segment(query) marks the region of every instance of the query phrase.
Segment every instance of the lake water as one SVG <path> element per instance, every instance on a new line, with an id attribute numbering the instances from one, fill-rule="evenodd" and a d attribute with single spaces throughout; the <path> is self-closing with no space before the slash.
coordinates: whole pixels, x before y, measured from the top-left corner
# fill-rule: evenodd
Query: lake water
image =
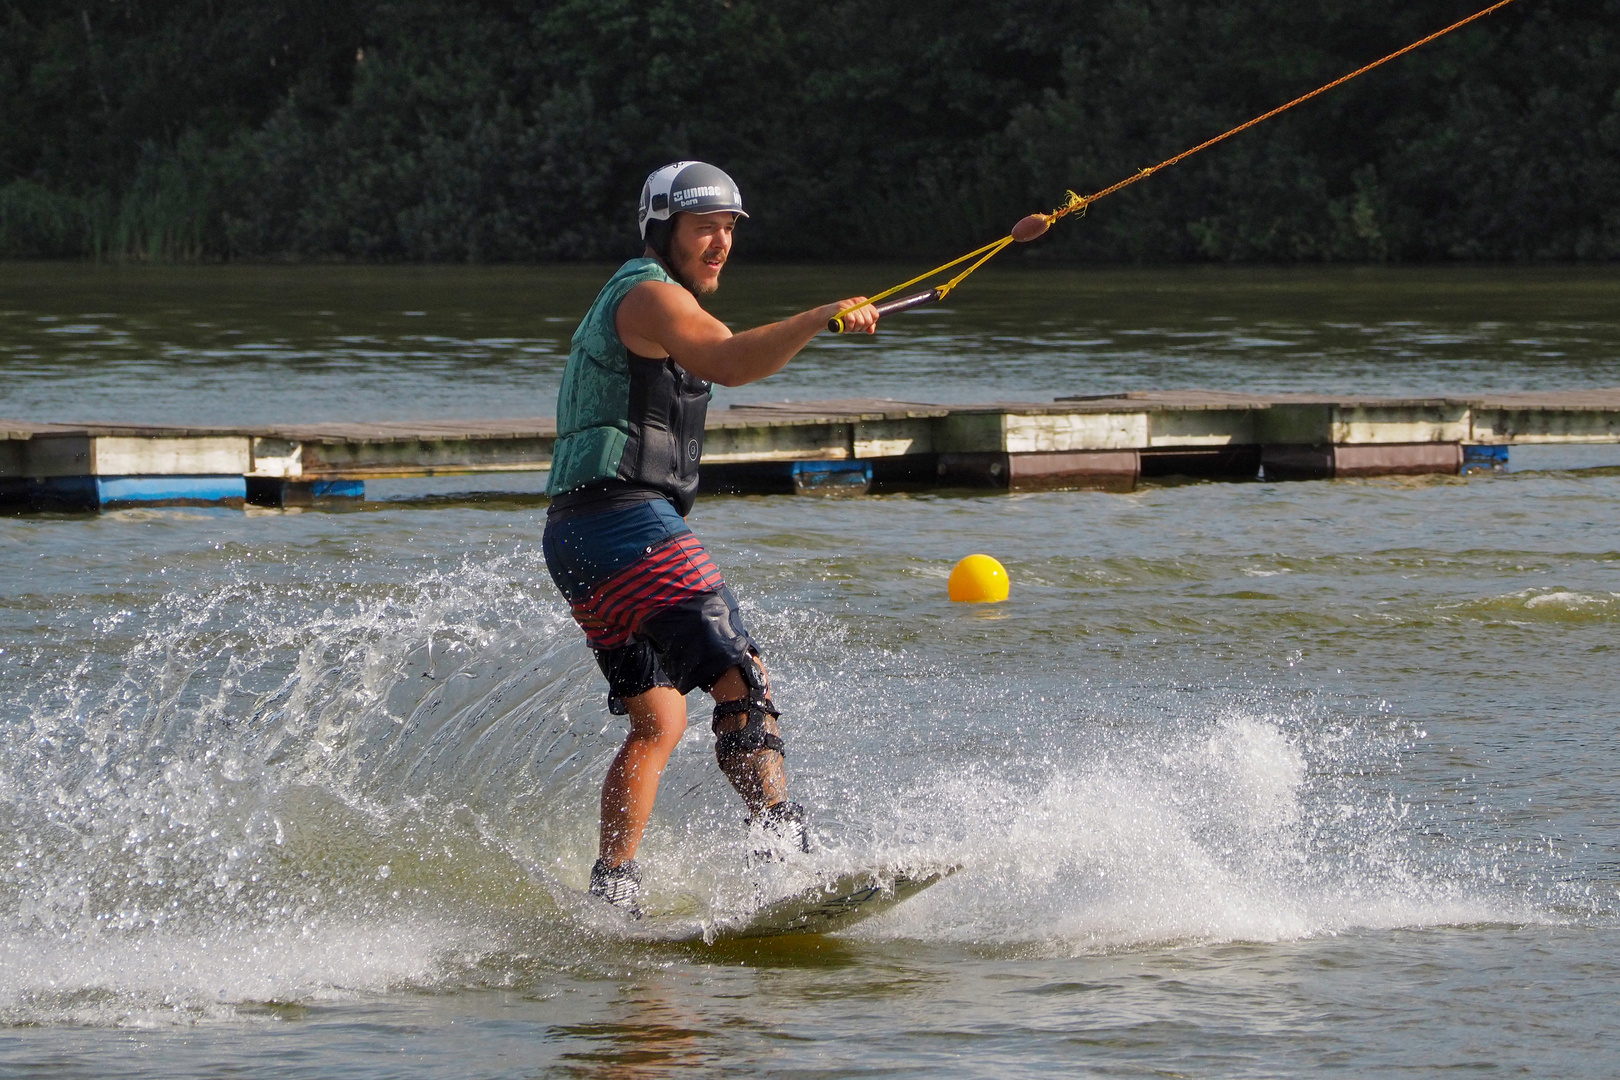
<path id="1" fill-rule="evenodd" d="M 1334 482 L 1148 485 L 1132 493 L 702 498 L 692 518 L 766 648 L 788 734 L 790 776 L 823 841 L 813 866 L 950 861 L 962 871 L 889 915 L 832 938 L 715 946 L 648 941 L 577 906 L 595 846 L 597 785 L 623 729 L 538 554 L 544 511 L 536 477 L 375 483 L 354 512 L 163 510 L 0 516 L 0 1076 L 219 1077 L 1144 1076 L 1612 1075 L 1620 1002 L 1620 452 L 1518 449 L 1503 475 Z M 1620 272 L 1571 270 L 1011 270 L 979 274 L 942 308 L 895 317 L 876 340 L 821 339 L 779 377 L 719 395 L 726 402 L 869 395 L 949 403 L 1147 388 L 1424 394 L 1620 385 Z M 212 423 L 550 414 L 569 332 L 606 269 L 0 267 L 0 417 Z M 652 906 L 701 920 L 753 886 L 745 864 L 741 808 L 714 767 L 704 698 L 697 694 L 641 856 Z M 738 326 L 895 281 L 905 268 L 764 267 L 736 264 L 715 309 Z M 989 608 L 947 602 L 949 566 L 977 550 L 1007 564 L 1013 598 Z"/>

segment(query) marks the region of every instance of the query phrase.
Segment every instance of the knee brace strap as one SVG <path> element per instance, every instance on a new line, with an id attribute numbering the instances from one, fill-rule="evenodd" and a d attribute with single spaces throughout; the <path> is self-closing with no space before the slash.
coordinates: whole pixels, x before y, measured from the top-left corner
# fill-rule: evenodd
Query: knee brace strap
<path id="1" fill-rule="evenodd" d="M 766 716 L 774 718 L 780 715 L 767 697 L 751 698 L 717 704 L 713 713 L 716 735 L 716 756 L 722 760 L 735 755 L 752 753 L 759 750 L 772 750 L 785 756 L 785 746 L 780 736 L 770 733 L 765 726 Z M 720 721 L 739 714 L 747 714 L 747 719 L 743 727 L 734 731 L 720 732 L 717 727 Z"/>

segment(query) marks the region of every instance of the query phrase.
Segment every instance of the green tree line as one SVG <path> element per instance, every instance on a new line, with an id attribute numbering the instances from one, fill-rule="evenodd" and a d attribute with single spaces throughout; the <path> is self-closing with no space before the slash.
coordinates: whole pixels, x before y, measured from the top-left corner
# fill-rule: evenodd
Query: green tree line
<path id="1" fill-rule="evenodd" d="M 908 257 L 955 252 L 1003 234 L 1016 218 L 1110 183 L 1471 12 L 1482 0 L 975 0 L 289 0 L 0 0 L 0 256 L 176 260 L 250 258 L 490 261 L 614 258 L 635 250 L 634 203 L 647 170 L 687 156 L 717 162 L 739 180 L 753 215 L 746 226 L 750 251 L 779 258 Z M 1147 261 L 1610 260 L 1620 252 L 1620 0 L 1526 0 L 1115 196 L 1020 253 L 1041 258 Z"/>

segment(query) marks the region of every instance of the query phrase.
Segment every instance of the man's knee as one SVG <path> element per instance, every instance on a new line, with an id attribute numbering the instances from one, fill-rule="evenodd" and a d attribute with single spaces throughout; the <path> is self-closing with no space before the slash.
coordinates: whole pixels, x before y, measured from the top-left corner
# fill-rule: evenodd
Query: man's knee
<path id="1" fill-rule="evenodd" d="M 651 743 L 666 747 L 673 748 L 685 733 L 688 724 L 684 718 L 677 719 L 662 717 L 651 717 L 641 722 L 633 722 L 626 740 L 643 743 Z"/>
<path id="2" fill-rule="evenodd" d="M 708 691 L 717 703 L 723 703 L 741 700 L 750 696 L 752 683 L 743 671 L 743 667 L 740 663 L 729 668 L 714 683 Z M 764 696 L 769 697 L 769 678 L 762 660 L 755 655 L 749 654 L 745 661 L 754 664 L 758 672 L 758 681 L 764 685 Z"/>
<path id="3" fill-rule="evenodd" d="M 734 759 L 748 756 L 762 749 L 786 755 L 777 724 L 779 713 L 770 697 L 768 680 L 763 665 L 755 654 L 751 653 L 716 682 L 711 691 L 717 702 L 713 715 L 712 729 L 716 735 L 716 754 L 723 768 Z"/>
<path id="4" fill-rule="evenodd" d="M 687 728 L 685 697 L 670 687 L 656 687 L 626 700 L 631 724 L 629 738 L 673 743 L 679 740 Z"/>

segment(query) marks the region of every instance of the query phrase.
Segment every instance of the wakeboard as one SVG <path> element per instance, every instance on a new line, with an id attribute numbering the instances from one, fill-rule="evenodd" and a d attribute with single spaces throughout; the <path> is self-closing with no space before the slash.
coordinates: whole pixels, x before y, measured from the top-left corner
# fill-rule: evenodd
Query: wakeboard
<path id="1" fill-rule="evenodd" d="M 716 920 L 704 928 L 703 938 L 708 941 L 766 938 L 787 935 L 823 934 L 838 931 L 887 911 L 955 873 L 961 867 L 950 865 L 901 869 L 863 869 L 828 875 L 795 893 L 764 903 L 747 914 Z"/>

